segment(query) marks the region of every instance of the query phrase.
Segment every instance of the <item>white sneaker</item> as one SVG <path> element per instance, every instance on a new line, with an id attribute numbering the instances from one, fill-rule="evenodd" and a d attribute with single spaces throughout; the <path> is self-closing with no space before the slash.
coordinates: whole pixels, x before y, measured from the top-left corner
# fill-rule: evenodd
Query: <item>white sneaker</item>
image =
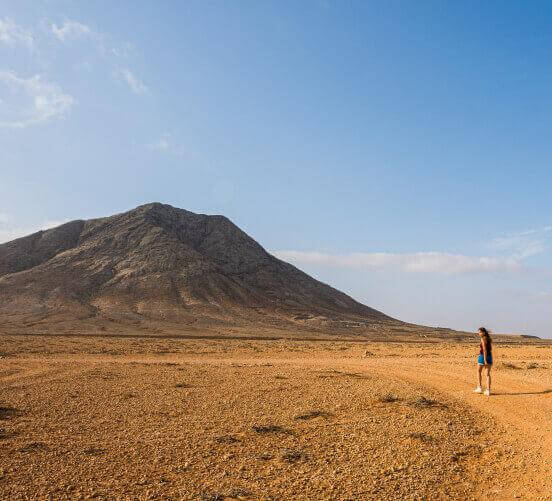
<path id="1" fill-rule="evenodd" d="M 487 389 L 486 391 L 485 389 L 485 393 L 484 391 L 485 396 L 490 396 L 491 393 L 489 389 Z"/>
<path id="2" fill-rule="evenodd" d="M 478 393 L 479 394 L 483 393 L 483 391 L 481 387 L 479 386 L 474 389 L 474 393 Z"/>

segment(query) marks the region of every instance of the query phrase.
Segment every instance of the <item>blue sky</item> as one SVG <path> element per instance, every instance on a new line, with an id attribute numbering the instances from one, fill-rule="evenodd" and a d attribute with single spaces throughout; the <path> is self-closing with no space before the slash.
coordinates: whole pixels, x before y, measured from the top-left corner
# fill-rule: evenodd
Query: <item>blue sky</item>
<path id="1" fill-rule="evenodd" d="M 552 109 L 552 9 L 548 2 L 475 2 L 199 1 L 80 2 L 67 0 L 5 0 L 0 7 L 0 241 L 4 241 L 66 220 L 110 215 L 155 200 L 198 212 L 225 214 L 272 252 L 369 305 L 407 321 L 465 329 L 486 325 L 496 332 L 521 332 L 551 337 L 552 290 L 551 143 Z"/>

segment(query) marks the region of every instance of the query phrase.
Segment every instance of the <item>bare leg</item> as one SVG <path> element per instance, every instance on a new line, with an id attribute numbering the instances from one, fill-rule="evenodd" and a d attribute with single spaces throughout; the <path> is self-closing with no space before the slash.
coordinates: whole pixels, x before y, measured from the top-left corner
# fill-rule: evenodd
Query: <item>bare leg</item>
<path id="1" fill-rule="evenodd" d="M 478 365 L 478 387 L 482 388 L 482 371 L 483 367 L 482 365 Z"/>
<path id="2" fill-rule="evenodd" d="M 490 392 L 491 386 L 491 366 L 486 366 L 486 374 L 487 388 Z M 481 370 L 479 374 L 481 375 Z"/>

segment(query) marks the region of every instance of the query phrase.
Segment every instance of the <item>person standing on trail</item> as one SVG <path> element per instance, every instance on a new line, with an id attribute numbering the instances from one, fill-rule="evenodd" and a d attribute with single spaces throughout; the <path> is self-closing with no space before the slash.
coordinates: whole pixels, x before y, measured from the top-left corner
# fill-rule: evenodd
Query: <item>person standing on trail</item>
<path id="1" fill-rule="evenodd" d="M 492 341 L 489 332 L 485 327 L 481 327 L 478 331 L 480 339 L 480 351 L 477 362 L 478 362 L 478 385 L 473 392 L 478 393 L 483 393 L 482 386 L 482 371 L 484 367 L 486 370 L 486 378 L 487 388 L 484 393 L 488 397 L 491 392 L 491 375 L 490 375 L 493 362 L 492 355 Z"/>

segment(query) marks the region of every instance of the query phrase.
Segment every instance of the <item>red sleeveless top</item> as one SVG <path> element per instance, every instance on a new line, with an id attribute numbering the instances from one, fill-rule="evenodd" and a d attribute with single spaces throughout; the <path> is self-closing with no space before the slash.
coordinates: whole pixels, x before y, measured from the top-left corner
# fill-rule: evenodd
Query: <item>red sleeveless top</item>
<path id="1" fill-rule="evenodd" d="M 491 342 L 487 342 L 487 347 L 486 345 L 487 351 L 487 356 L 492 356 L 492 346 Z M 481 339 L 480 346 L 480 354 L 482 355 L 484 354 L 483 345 L 484 341 L 482 340 Z"/>

